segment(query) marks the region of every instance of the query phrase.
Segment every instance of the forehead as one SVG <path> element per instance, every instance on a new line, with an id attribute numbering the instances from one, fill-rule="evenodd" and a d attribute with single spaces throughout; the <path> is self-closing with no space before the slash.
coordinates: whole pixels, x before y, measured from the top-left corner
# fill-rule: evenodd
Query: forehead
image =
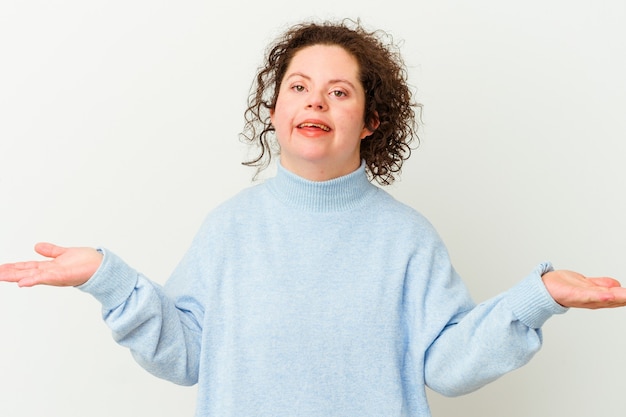
<path id="1" fill-rule="evenodd" d="M 286 76 L 294 72 L 315 75 L 326 75 L 332 78 L 340 76 L 344 78 L 349 76 L 354 80 L 358 81 L 360 71 L 357 59 L 341 46 L 335 45 L 312 45 L 304 48 L 295 53 L 287 69 Z"/>

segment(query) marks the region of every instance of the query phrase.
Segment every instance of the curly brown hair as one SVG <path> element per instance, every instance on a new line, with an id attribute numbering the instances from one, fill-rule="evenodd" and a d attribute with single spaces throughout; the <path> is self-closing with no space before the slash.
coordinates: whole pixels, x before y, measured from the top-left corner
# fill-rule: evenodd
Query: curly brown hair
<path id="1" fill-rule="evenodd" d="M 252 159 L 242 164 L 257 167 L 257 174 L 269 165 L 277 145 L 273 139 L 274 131 L 269 114 L 275 107 L 283 78 L 293 57 L 301 49 L 315 45 L 338 45 L 356 58 L 360 72 L 360 80 L 365 92 L 365 102 L 364 119 L 366 127 L 374 132 L 360 142 L 360 157 L 365 161 L 369 177 L 382 185 L 391 184 L 400 172 L 403 163 L 411 154 L 410 143 L 414 140 L 419 141 L 417 134 L 416 109 L 421 112 L 421 105 L 413 101 L 411 90 L 408 85 L 406 67 L 397 47 L 389 34 L 379 30 L 371 32 L 364 29 L 359 20 L 345 19 L 341 22 L 301 23 L 291 27 L 268 47 L 263 66 L 258 69 L 248 100 L 248 106 L 245 112 L 245 125 L 241 137 L 244 142 L 258 145 L 260 152 Z"/>

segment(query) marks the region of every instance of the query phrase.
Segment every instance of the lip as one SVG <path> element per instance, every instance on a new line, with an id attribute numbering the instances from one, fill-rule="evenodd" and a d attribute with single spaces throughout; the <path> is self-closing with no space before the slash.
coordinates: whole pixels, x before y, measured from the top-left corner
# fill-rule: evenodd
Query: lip
<path id="1" fill-rule="evenodd" d="M 313 130 L 319 130 L 325 132 L 330 132 L 332 129 L 327 123 L 321 120 L 315 119 L 308 119 L 296 124 L 296 128 L 300 129 Z"/>

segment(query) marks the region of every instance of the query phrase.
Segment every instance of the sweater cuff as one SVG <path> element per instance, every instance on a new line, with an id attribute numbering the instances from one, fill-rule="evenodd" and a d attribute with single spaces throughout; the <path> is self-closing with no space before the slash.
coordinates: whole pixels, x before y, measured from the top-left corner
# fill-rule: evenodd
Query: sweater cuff
<path id="1" fill-rule="evenodd" d="M 138 274 L 116 255 L 101 248 L 96 249 L 103 254 L 103 259 L 101 265 L 93 276 L 85 283 L 75 288 L 90 294 L 96 298 L 102 305 L 104 310 L 111 310 L 122 304 L 128 298 L 135 288 L 138 278 Z"/>
<path id="2" fill-rule="evenodd" d="M 528 327 L 536 329 L 540 328 L 552 315 L 565 313 L 569 309 L 562 306 L 555 301 L 549 293 L 541 279 L 542 275 L 553 270 L 552 266 L 548 261 L 537 266 L 534 271 L 518 284 L 506 292 L 506 298 L 515 316 Z"/>

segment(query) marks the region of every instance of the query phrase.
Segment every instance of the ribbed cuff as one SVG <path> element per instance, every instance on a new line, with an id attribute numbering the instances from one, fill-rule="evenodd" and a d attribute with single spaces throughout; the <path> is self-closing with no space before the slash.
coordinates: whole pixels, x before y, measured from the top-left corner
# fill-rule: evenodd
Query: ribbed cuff
<path id="1" fill-rule="evenodd" d="M 539 265 L 534 271 L 518 284 L 506 292 L 506 299 L 517 318 L 528 327 L 536 329 L 540 328 L 552 315 L 565 313 L 569 309 L 557 303 L 551 296 L 547 290 L 541 278 L 542 275 L 553 270 L 552 266 L 548 261 Z"/>
<path id="2" fill-rule="evenodd" d="M 81 290 L 94 296 L 102 305 L 104 310 L 111 310 L 125 302 L 135 288 L 137 281 L 138 273 L 127 265 L 123 260 L 116 255 L 102 248 L 97 248 L 103 255 L 103 259 L 99 268 L 93 276 L 85 283 L 76 287 Z"/>

